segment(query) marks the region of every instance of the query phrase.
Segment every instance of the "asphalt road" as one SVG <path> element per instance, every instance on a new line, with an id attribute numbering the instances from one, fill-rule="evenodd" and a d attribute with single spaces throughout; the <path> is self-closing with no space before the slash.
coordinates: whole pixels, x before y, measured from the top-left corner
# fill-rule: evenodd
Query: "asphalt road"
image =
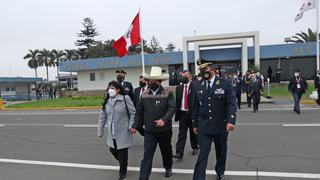
<path id="1" fill-rule="evenodd" d="M 98 112 L 94 110 L 86 111 L 21 111 L 17 112 L 5 111 L 0 112 L 0 180 L 40 180 L 44 179 L 49 180 L 63 179 L 72 180 L 88 180 L 117 179 L 118 175 L 117 167 L 118 165 L 109 152 L 105 142 L 105 138 L 96 138 L 96 128 Z M 238 126 L 236 131 L 231 133 L 229 137 L 229 147 L 227 165 L 227 179 L 234 180 L 247 180 L 260 179 L 271 180 L 282 179 L 286 180 L 297 179 L 320 179 L 320 124 L 320 109 L 312 109 L 304 110 L 301 115 L 294 114 L 291 110 L 281 109 L 265 109 L 256 114 L 246 110 L 238 112 Z M 182 180 L 191 179 L 196 157 L 191 156 L 191 149 L 188 141 L 184 159 L 180 161 L 174 161 L 174 175 L 169 179 Z M 138 171 L 143 152 L 143 137 L 136 135 L 136 145 L 129 150 L 129 165 L 128 180 L 138 180 Z M 157 150 L 153 163 L 154 171 L 150 179 L 163 179 L 161 154 Z M 208 179 L 215 179 L 213 173 L 215 159 L 213 148 L 208 165 Z M 172 142 L 174 150 L 177 137 L 177 125 L 175 125 Z"/>

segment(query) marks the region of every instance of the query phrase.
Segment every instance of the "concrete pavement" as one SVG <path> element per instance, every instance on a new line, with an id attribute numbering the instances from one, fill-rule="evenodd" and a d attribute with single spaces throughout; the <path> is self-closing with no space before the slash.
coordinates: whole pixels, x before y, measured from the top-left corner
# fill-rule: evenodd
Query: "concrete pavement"
<path id="1" fill-rule="evenodd" d="M 87 111 L 42 111 L 0 112 L 0 159 L 0 180 L 33 179 L 98 179 L 117 179 L 116 162 L 108 151 L 104 138 L 97 138 L 95 124 L 97 123 L 98 111 L 89 110 Z M 320 178 L 320 163 L 319 152 L 320 148 L 319 123 L 320 110 L 313 108 L 303 111 L 302 115 L 296 115 L 288 109 L 269 110 L 267 109 L 255 114 L 245 109 L 238 112 L 238 126 L 236 131 L 230 134 L 227 168 L 228 179 L 258 179 L 264 179 L 268 180 L 279 179 L 305 179 L 309 177 Z M 191 179 L 196 157 L 190 156 L 191 152 L 189 142 L 186 147 L 185 158 L 181 161 L 174 161 L 175 174 L 171 179 Z M 128 180 L 138 178 L 138 169 L 143 152 L 143 138 L 137 134 L 136 138 L 137 144 L 129 150 L 129 162 L 130 170 L 128 174 Z M 160 153 L 156 151 L 153 167 L 157 168 L 150 179 L 162 179 L 162 163 Z M 208 167 L 209 172 L 208 179 L 214 179 L 212 172 L 214 168 L 214 150 L 210 156 Z M 177 138 L 177 125 L 175 125 L 172 144 L 174 149 Z M 290 124 L 294 126 L 284 126 Z M 10 162 L 5 161 L 7 158 Z"/>

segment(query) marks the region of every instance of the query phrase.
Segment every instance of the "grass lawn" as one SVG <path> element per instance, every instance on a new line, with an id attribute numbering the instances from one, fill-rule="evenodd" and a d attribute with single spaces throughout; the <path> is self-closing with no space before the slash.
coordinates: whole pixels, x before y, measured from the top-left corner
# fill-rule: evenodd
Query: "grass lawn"
<path id="1" fill-rule="evenodd" d="M 9 105 L 4 108 L 46 108 L 65 107 L 74 107 L 93 106 L 99 106 L 102 104 L 103 100 L 103 98 L 95 97 L 78 97 L 74 98 L 63 98 L 53 99 L 34 101 L 24 103 Z"/>
<path id="2" fill-rule="evenodd" d="M 270 91 L 270 93 L 271 97 L 276 98 L 292 98 L 292 94 L 288 92 L 288 85 L 286 84 L 271 84 Z M 310 93 L 311 95 L 313 90 L 314 92 L 314 87 L 312 83 L 309 83 L 308 89 L 306 93 L 303 95 L 302 99 L 310 99 L 309 97 Z M 264 91 L 264 96 L 267 96 L 268 90 L 267 91 L 267 86 L 265 86 Z"/>

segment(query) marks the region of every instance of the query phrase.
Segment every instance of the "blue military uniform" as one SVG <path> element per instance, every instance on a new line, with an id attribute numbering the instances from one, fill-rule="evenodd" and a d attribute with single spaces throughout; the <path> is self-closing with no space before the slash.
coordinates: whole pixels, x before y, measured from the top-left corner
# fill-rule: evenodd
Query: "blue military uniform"
<path id="1" fill-rule="evenodd" d="M 193 120 L 194 126 L 198 131 L 198 139 L 200 148 L 200 152 L 197 161 L 194 172 L 193 180 L 205 180 L 208 157 L 211 147 L 213 141 L 215 146 L 216 152 L 216 156 L 217 162 L 215 168 L 216 172 L 218 176 L 224 175 L 227 152 L 227 143 L 228 133 L 226 129 L 226 124 L 230 123 L 235 125 L 236 121 L 236 99 L 234 90 L 231 84 L 228 80 L 215 76 L 213 80 L 212 86 L 209 87 L 209 82 L 204 80 L 199 82 L 199 85 L 194 98 L 195 103 L 194 104 Z"/>

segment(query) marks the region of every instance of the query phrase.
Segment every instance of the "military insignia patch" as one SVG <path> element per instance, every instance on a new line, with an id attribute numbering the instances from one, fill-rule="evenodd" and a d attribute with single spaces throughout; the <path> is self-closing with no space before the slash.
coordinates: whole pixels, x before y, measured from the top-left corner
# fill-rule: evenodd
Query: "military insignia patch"
<path id="1" fill-rule="evenodd" d="M 220 85 L 220 80 L 217 80 L 215 84 L 218 85 Z"/>
<path id="2" fill-rule="evenodd" d="M 214 93 L 215 94 L 225 94 L 225 91 L 221 88 L 217 89 L 216 89 Z"/>

